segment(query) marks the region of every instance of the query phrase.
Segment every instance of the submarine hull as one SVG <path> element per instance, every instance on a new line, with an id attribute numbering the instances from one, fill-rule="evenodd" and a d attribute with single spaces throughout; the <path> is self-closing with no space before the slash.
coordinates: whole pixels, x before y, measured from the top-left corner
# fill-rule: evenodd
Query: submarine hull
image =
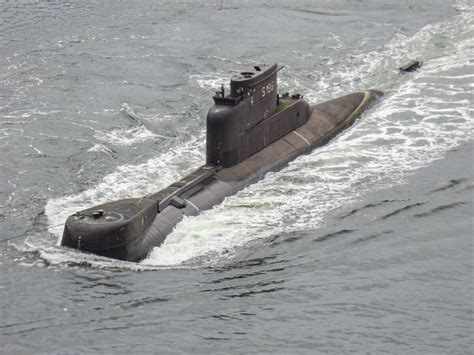
<path id="1" fill-rule="evenodd" d="M 69 217 L 66 223 L 61 245 L 117 259 L 137 262 L 145 258 L 154 247 L 160 246 L 176 225 L 186 216 L 193 216 L 222 202 L 224 198 L 233 194 L 260 179 L 267 173 L 281 169 L 298 156 L 311 151 L 315 148 L 323 145 L 350 125 L 373 103 L 383 94 L 378 91 L 370 90 L 365 92 L 355 93 L 310 107 L 309 117 L 305 123 L 241 162 L 230 167 L 224 168 L 208 163 L 176 183 L 163 190 L 140 199 L 132 199 L 109 203 L 86 210 Z"/>

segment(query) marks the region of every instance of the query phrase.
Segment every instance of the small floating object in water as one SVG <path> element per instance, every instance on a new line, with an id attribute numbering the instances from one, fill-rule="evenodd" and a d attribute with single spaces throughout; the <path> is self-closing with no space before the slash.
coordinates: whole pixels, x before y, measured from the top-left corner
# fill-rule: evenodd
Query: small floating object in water
<path id="1" fill-rule="evenodd" d="M 127 261 L 139 261 L 147 257 L 153 248 L 159 246 L 185 216 L 193 216 L 221 202 L 227 197 L 262 178 L 267 172 L 280 170 L 298 156 L 323 145 L 350 125 L 374 102 L 383 94 L 379 91 L 371 90 L 355 93 L 314 105 L 309 104 L 301 94 L 277 94 L 277 72 L 283 67 L 277 64 L 261 64 L 247 69 L 231 77 L 229 94 L 222 86 L 213 97 L 214 103 L 207 116 L 206 162 L 198 169 L 162 190 L 142 197 L 110 202 L 75 213 L 66 222 L 60 245 L 99 255 Z"/>
<path id="2" fill-rule="evenodd" d="M 413 72 L 418 70 L 422 66 L 422 62 L 415 60 L 414 60 L 399 68 L 400 72 L 400 73 Z"/>

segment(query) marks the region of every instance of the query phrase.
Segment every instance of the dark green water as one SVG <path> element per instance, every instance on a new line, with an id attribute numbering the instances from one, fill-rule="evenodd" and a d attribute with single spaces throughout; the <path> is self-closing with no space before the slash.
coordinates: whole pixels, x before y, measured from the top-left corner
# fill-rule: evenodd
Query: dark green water
<path id="1" fill-rule="evenodd" d="M 222 1 L 213 2 L 95 1 L 0 1 L 0 238 L 27 233 L 24 237 L 0 243 L 0 353 L 268 353 L 295 354 L 332 353 L 473 353 L 473 109 L 473 5 L 468 1 L 266 1 Z M 385 97 L 353 126 L 328 145 L 294 161 L 289 167 L 229 198 L 214 209 L 180 224 L 164 245 L 139 264 L 124 263 L 78 253 L 56 246 L 65 218 L 76 210 L 109 200 L 142 195 L 160 189 L 200 165 L 204 158 L 205 118 L 214 92 L 236 69 L 262 61 L 286 64 L 280 78 L 280 91 L 302 92 L 313 103 L 369 87 L 384 90 Z M 400 76 L 395 69 L 413 59 L 425 61 L 421 72 Z"/>

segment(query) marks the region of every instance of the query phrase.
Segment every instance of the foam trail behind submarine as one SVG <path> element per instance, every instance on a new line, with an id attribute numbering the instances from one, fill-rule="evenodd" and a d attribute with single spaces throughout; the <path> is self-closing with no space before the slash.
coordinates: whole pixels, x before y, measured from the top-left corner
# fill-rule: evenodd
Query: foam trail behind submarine
<path id="1" fill-rule="evenodd" d="M 270 65 L 262 64 L 232 76 L 229 95 L 225 95 L 224 88 L 213 97 L 215 103 L 208 113 L 207 119 L 206 164 L 161 191 L 143 197 L 110 202 L 78 212 L 68 218 L 65 225 L 61 245 L 113 258 L 130 261 L 139 261 L 145 258 L 153 248 L 160 245 L 184 216 L 193 216 L 221 202 L 225 197 L 233 194 L 264 176 L 268 172 L 280 169 L 297 156 L 324 144 L 352 123 L 372 103 L 381 96 L 381 92 L 371 90 L 352 94 L 313 106 L 309 105 L 300 95 L 284 95 L 280 97 L 277 93 L 277 73 L 282 67 L 277 64 Z"/>

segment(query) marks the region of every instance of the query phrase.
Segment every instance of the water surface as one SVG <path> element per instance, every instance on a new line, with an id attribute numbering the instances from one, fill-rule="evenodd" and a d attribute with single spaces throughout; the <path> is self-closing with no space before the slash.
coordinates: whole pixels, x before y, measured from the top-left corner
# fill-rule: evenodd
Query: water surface
<path id="1" fill-rule="evenodd" d="M 468 1 L 346 1 L 140 1 L 5 1 L 0 4 L 0 238 L 26 235 L 0 244 L 0 340 L 2 353 L 131 353 L 413 353 L 471 353 L 473 345 L 473 83 L 473 5 Z M 199 166 L 204 160 L 205 119 L 214 91 L 241 67 L 264 61 L 286 64 L 280 76 L 280 91 L 301 92 L 310 102 L 319 102 L 369 87 L 384 90 L 385 97 L 350 128 L 326 146 L 295 160 L 286 168 L 249 187 L 200 216 L 185 219 L 161 247 L 139 264 L 120 262 L 72 251 L 56 246 L 66 217 L 77 210 L 110 200 L 143 195 L 158 190 Z M 400 76 L 396 69 L 414 58 L 425 62 L 420 72 Z"/>

